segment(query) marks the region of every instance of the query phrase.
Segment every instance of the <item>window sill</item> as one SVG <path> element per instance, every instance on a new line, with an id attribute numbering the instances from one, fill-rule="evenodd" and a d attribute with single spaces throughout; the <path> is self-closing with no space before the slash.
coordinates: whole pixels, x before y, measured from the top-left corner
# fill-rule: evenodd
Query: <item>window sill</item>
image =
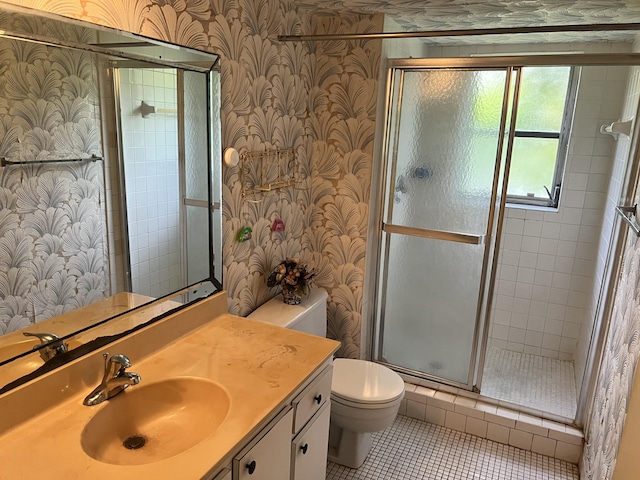
<path id="1" fill-rule="evenodd" d="M 553 213 L 558 213 L 559 209 L 558 207 L 543 206 L 527 204 L 519 203 L 514 203 L 506 202 L 505 208 L 521 209 L 526 210 L 539 211 Z"/>

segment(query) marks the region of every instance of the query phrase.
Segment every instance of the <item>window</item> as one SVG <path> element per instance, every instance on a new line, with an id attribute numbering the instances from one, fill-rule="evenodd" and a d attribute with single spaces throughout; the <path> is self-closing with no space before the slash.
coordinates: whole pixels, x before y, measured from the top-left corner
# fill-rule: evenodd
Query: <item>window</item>
<path id="1" fill-rule="evenodd" d="M 556 207 L 558 203 L 565 161 L 576 96 L 578 72 L 575 67 L 557 66 L 552 67 L 522 67 L 516 124 L 507 192 L 507 201 L 511 203 Z"/>

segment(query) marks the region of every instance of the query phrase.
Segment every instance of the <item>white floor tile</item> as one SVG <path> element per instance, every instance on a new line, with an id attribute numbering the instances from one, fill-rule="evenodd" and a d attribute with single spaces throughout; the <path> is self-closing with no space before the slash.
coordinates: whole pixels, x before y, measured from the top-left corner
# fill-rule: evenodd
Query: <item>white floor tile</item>
<path id="1" fill-rule="evenodd" d="M 578 480 L 579 476 L 577 466 L 560 460 L 530 452 L 403 416 L 398 416 L 394 424 L 382 432 L 374 434 L 372 451 L 360 469 L 351 469 L 328 462 L 327 480 Z"/>
<path id="2" fill-rule="evenodd" d="M 547 412 L 568 418 L 574 418 L 576 412 L 577 400 L 573 362 L 489 347 L 486 356 L 481 388 L 482 395 L 488 397 Z"/>

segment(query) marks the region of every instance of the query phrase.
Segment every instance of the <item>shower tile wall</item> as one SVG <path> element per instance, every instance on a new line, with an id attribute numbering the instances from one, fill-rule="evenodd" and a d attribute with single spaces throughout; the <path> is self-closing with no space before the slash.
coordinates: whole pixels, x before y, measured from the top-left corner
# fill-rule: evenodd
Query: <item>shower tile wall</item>
<path id="1" fill-rule="evenodd" d="M 490 334 L 490 344 L 496 347 L 565 360 L 574 360 L 582 324 L 587 322 L 594 285 L 594 276 L 604 209 L 612 166 L 615 143 L 612 137 L 599 133 L 599 126 L 618 119 L 628 73 L 627 68 L 585 67 L 582 71 L 560 205 L 557 212 L 512 208 L 506 210 L 499 261 Z"/>
<path id="2" fill-rule="evenodd" d="M 577 351 L 575 357 L 575 366 L 577 386 L 580 387 L 587 359 L 588 350 L 591 339 L 591 335 L 595 321 L 598 297 L 602 284 L 602 279 L 604 272 L 614 223 L 616 216 L 615 206 L 620 203 L 622 184 L 624 178 L 631 142 L 629 138 L 624 136 L 619 136 L 615 144 L 614 162 L 610 179 L 604 214 L 603 227 L 601 231 L 600 242 L 595 269 L 595 280 L 592 293 L 588 307 L 588 313 L 582 325 L 582 329 L 578 339 Z M 629 72 L 628 81 L 624 98 L 624 105 L 620 111 L 620 119 L 626 120 L 637 116 L 638 106 L 640 98 L 640 67 L 632 67 Z M 634 45 L 634 52 L 640 51 L 640 45 Z"/>
<path id="3" fill-rule="evenodd" d="M 127 203 L 133 291 L 147 295 L 157 297 L 178 289 L 180 285 L 180 232 L 178 205 L 177 115 L 170 113 L 156 113 L 143 118 L 139 109 L 143 100 L 158 109 L 173 110 L 177 108 L 175 71 L 160 69 L 122 69 L 120 85 L 123 109 L 122 118 L 124 135 L 123 139 L 126 174 Z M 160 259 L 150 263 L 149 258 Z"/>
<path id="4" fill-rule="evenodd" d="M 583 324 L 589 323 L 591 301 L 595 286 L 594 279 L 604 211 L 617 142 L 610 136 L 598 133 L 601 125 L 619 120 L 628 74 L 627 68 L 585 67 L 582 71 L 560 205 L 558 212 L 531 208 L 506 208 L 489 334 L 489 346 L 565 360 L 574 360 Z M 533 45 L 511 46 L 470 46 L 429 49 L 429 55 L 453 56 L 458 55 L 535 52 L 541 47 Z M 630 44 L 599 43 L 592 45 L 558 44 L 545 46 L 545 51 L 583 51 L 593 53 L 626 52 L 632 48 Z"/>

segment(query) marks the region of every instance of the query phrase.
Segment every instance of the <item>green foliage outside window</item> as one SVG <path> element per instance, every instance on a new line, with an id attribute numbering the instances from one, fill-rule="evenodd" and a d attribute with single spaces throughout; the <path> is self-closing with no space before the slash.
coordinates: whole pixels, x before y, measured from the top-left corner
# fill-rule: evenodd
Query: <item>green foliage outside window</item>
<path id="1" fill-rule="evenodd" d="M 571 67 L 523 67 L 516 123 L 516 136 L 514 141 L 508 187 L 508 195 L 521 197 L 548 198 L 545 186 L 553 192 L 557 160 L 564 164 L 564 159 L 557 159 L 560 142 L 559 138 L 542 138 L 542 134 L 560 134 L 562 126 L 571 71 Z M 486 82 L 474 98 L 473 116 L 476 133 L 486 131 L 490 135 L 495 135 L 496 131 L 488 132 L 497 122 L 486 115 L 486 111 L 498 111 L 503 99 L 506 78 L 503 71 L 496 71 L 496 75 L 485 76 Z M 480 133 L 474 141 L 475 153 L 474 164 L 490 165 L 495 159 L 495 141 L 483 140 L 484 136 Z M 493 173 L 492 169 L 485 170 L 487 175 Z"/>

